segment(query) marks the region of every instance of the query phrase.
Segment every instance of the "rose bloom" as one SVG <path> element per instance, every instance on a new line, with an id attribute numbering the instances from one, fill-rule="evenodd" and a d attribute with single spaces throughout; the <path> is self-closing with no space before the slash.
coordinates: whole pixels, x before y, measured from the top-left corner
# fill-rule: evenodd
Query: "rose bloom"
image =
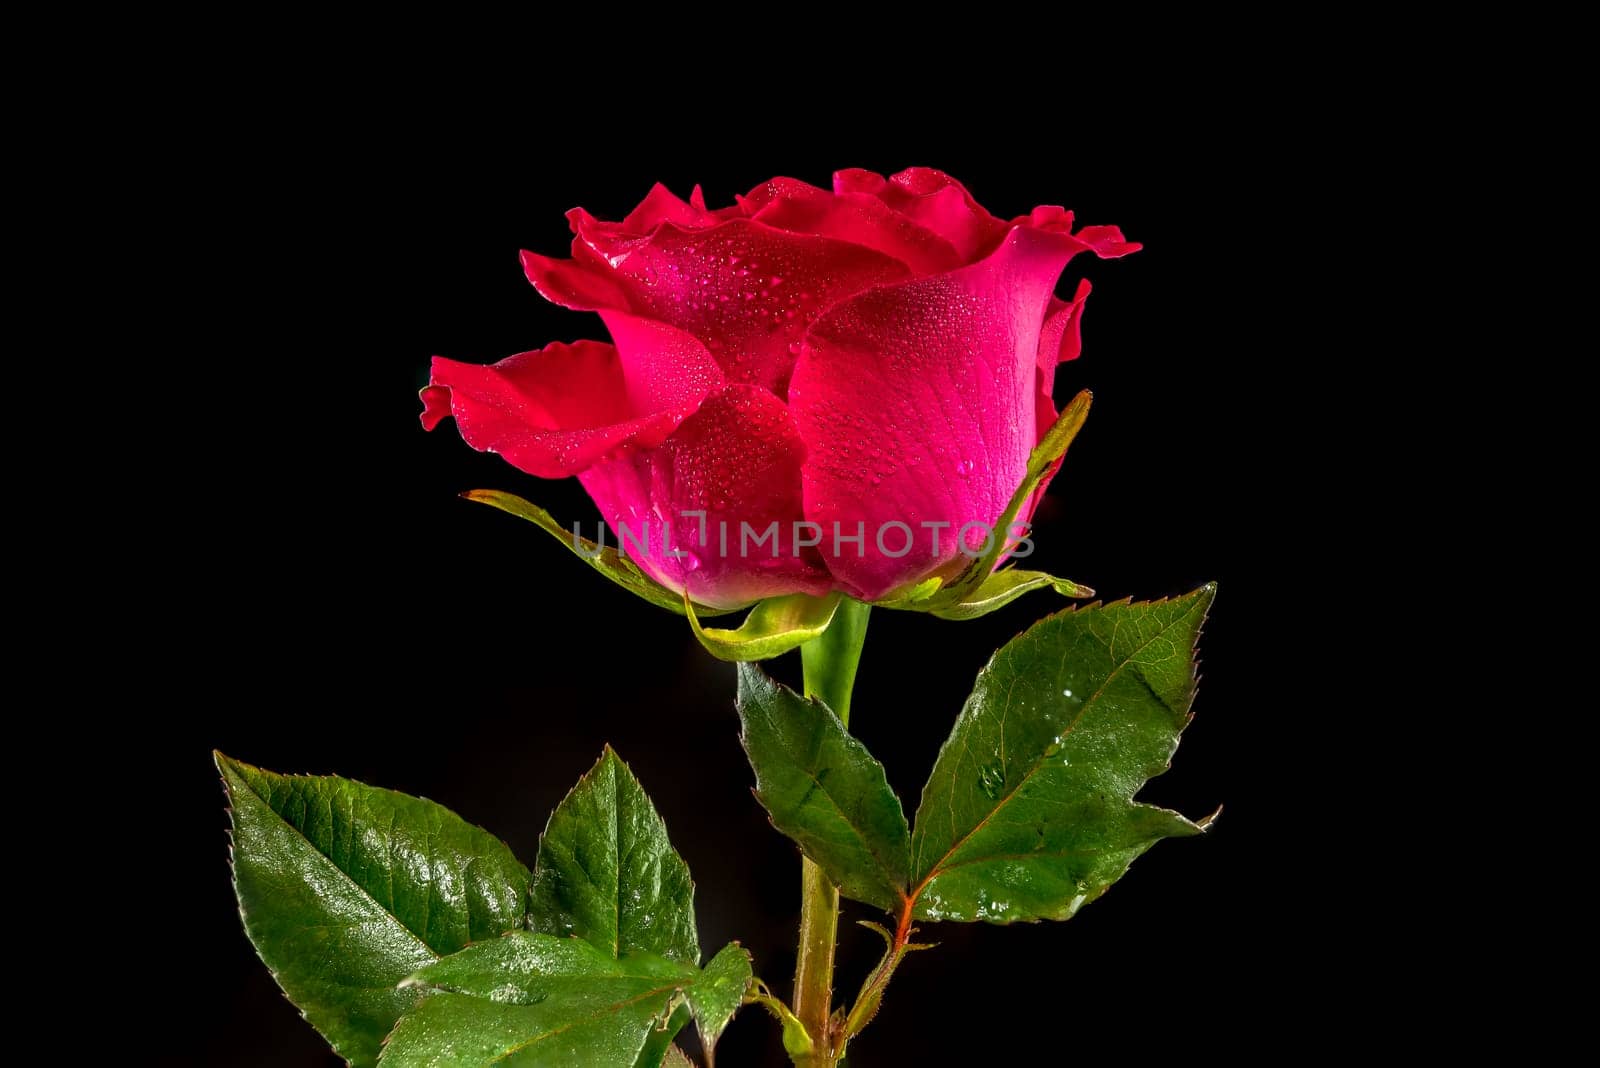
<path id="1" fill-rule="evenodd" d="M 613 340 L 555 344 L 483 367 L 435 357 L 421 421 L 428 430 L 452 414 L 465 441 L 541 478 L 576 475 L 614 531 L 628 527 L 630 557 L 656 581 L 707 606 L 727 609 L 781 594 L 840 591 L 868 602 L 889 597 L 933 575 L 949 576 L 971 565 L 956 538 L 967 523 L 993 528 L 1023 479 L 1029 453 L 1058 416 L 1051 394 L 1056 365 L 1077 356 L 1087 281 L 1069 303 L 1053 296 L 1062 268 L 1080 251 L 1115 258 L 1139 249 L 1111 225 L 1072 230 L 1073 213 L 1048 205 L 1008 221 L 991 216 L 959 183 L 935 169 L 913 168 L 887 178 L 861 169 L 837 172 L 831 191 L 782 177 L 760 185 L 731 206 L 709 211 L 697 186 L 686 203 L 658 184 L 622 222 L 601 222 L 582 209 L 571 210 L 572 259 L 522 253 L 526 276 L 544 297 L 567 308 L 598 312 Z M 988 535 L 974 526 L 965 532 L 969 553 Z M 776 520 L 776 540 L 753 543 Z M 1017 518 L 1029 519 L 1043 485 Z M 755 532 L 741 547 L 741 523 Z"/>

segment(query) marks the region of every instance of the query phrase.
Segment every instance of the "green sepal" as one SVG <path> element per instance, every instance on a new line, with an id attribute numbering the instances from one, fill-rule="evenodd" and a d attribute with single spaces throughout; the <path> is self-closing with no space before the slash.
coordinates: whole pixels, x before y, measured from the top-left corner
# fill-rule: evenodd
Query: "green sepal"
<path id="1" fill-rule="evenodd" d="M 1056 468 L 1085 422 L 1093 396 L 1086 390 L 1076 395 L 1066 406 L 1045 436 L 1031 452 L 1027 462 L 1024 477 L 996 525 L 988 550 L 957 576 L 911 606 L 938 613 L 972 600 L 979 589 L 993 574 L 1000 559 L 1010 548 L 1010 531 L 1023 507 L 1049 472 Z M 969 615 L 952 618 L 974 618 Z"/>
<path id="2" fill-rule="evenodd" d="M 772 658 L 793 650 L 823 634 L 832 622 L 841 600 L 841 594 L 834 593 L 819 597 L 798 594 L 769 598 L 758 603 L 737 629 L 702 628 L 697 617 L 703 613 L 683 595 L 679 603 L 697 639 L 717 659 L 732 662 L 747 662 Z"/>
<path id="3" fill-rule="evenodd" d="M 686 614 L 684 598 L 648 576 L 626 556 L 613 547 L 600 545 L 563 527 L 545 510 L 515 495 L 501 491 L 478 489 L 460 495 L 465 499 L 485 504 L 533 523 L 548 533 L 575 555 L 608 579 L 652 604 L 680 615 Z M 727 614 L 738 609 L 720 609 L 697 604 L 692 607 L 697 615 L 708 618 Z"/>
<path id="4" fill-rule="evenodd" d="M 1006 606 L 1022 595 L 1039 589 L 1050 588 L 1063 596 L 1071 598 L 1089 598 L 1094 596 L 1095 590 L 1069 580 L 1052 576 L 1046 573 L 1007 567 L 993 573 L 961 601 L 933 610 L 932 614 L 940 618 L 959 621 L 974 619 Z"/>

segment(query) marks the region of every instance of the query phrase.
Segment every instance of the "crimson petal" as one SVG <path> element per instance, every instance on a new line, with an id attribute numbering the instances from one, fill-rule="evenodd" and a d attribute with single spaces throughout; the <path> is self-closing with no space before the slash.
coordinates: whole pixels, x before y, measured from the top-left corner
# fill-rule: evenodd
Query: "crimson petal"
<path id="1" fill-rule="evenodd" d="M 1066 262 L 1083 246 L 1066 235 L 1018 227 L 983 261 L 946 274 L 877 288 L 842 303 L 813 325 L 793 377 L 789 405 L 809 451 L 802 468 L 806 518 L 824 526 L 824 557 L 835 576 L 873 600 L 945 567 L 957 554 L 956 535 L 967 524 L 991 525 L 998 520 L 1024 476 L 1028 455 L 1038 439 L 1039 340 L 1052 288 Z M 835 523 L 845 538 L 857 533 L 856 523 L 864 523 L 864 545 L 832 540 Z M 965 543 L 975 551 L 985 539 L 982 530 L 968 529 Z M 952 524 L 940 530 L 925 528 L 923 522 Z"/>

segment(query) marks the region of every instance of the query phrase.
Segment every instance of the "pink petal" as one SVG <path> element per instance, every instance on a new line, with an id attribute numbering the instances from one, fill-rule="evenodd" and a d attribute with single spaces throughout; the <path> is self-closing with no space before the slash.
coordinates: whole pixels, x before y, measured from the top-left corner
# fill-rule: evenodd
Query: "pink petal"
<path id="1" fill-rule="evenodd" d="M 1008 231 L 1009 225 L 984 209 L 958 181 L 933 168 L 913 167 L 886 179 L 867 171 L 847 170 L 835 174 L 834 186 L 837 193 L 857 192 L 874 196 L 924 229 L 940 236 L 955 249 L 962 263 L 969 263 L 992 250 Z"/>
<path id="2" fill-rule="evenodd" d="M 1092 289 L 1090 282 L 1084 278 L 1079 283 L 1072 302 L 1067 302 L 1051 297 L 1041 333 L 1037 354 L 1037 372 L 1036 420 L 1038 440 L 1042 440 L 1059 415 L 1052 396 L 1056 367 L 1061 363 L 1078 358 L 1081 352 L 1081 320 L 1086 301 Z M 1023 521 L 1031 519 L 1048 486 L 1063 462 L 1059 458 L 1048 470 L 1019 518 Z"/>
<path id="3" fill-rule="evenodd" d="M 806 517 L 825 527 L 824 556 L 833 575 L 873 599 L 950 564 L 957 552 L 956 534 L 965 523 L 994 524 L 1023 478 L 1028 454 L 1038 439 L 1039 341 L 1055 279 L 1082 244 L 1065 235 L 1023 226 L 1012 231 L 986 259 L 957 271 L 871 290 L 842 303 L 813 325 L 791 382 L 790 409 L 810 451 L 801 469 Z M 864 521 L 866 537 L 862 547 L 830 537 L 837 522 L 844 537 L 856 533 L 856 521 Z M 951 524 L 939 531 L 939 550 L 924 522 Z M 897 557 L 907 536 L 893 522 L 910 527 L 910 550 Z M 966 542 L 977 550 L 984 534 L 972 529 Z"/>
<path id="4" fill-rule="evenodd" d="M 628 290 L 609 273 L 592 262 L 593 257 L 562 260 L 523 250 L 521 254 L 521 262 L 528 280 L 543 297 L 553 303 L 571 309 L 589 311 L 605 308 L 630 309 L 632 302 Z"/>
<path id="5" fill-rule="evenodd" d="M 750 220 L 734 219 L 708 230 L 687 231 L 668 224 L 612 265 L 613 277 L 629 291 L 635 311 L 679 328 L 702 340 L 731 382 L 755 383 L 783 396 L 806 327 L 832 304 L 871 286 L 905 277 L 909 270 L 898 261 L 868 248 L 817 236 L 789 233 Z"/>
<path id="6" fill-rule="evenodd" d="M 969 263 L 989 254 L 1009 230 L 1021 226 L 1075 237 L 1082 250 L 1089 250 L 1104 258 L 1116 258 L 1141 249 L 1141 244 L 1126 241 L 1117 226 L 1090 226 L 1071 236 L 1073 213 L 1053 204 L 1039 207 L 1006 223 L 982 207 L 960 182 L 933 168 L 913 167 L 888 178 L 860 169 L 839 171 L 834 177 L 835 194 L 873 197 L 927 231 L 939 235 L 959 253 L 961 263 Z"/>
<path id="7" fill-rule="evenodd" d="M 1055 372 L 1059 363 L 1077 359 L 1081 352 L 1081 320 L 1086 300 L 1093 288 L 1088 279 L 1081 279 L 1071 302 L 1064 302 L 1053 297 L 1049 301 L 1037 351 L 1037 365 L 1039 373 L 1039 435 L 1041 439 L 1055 420 L 1056 412 L 1052 397 Z"/>
<path id="8" fill-rule="evenodd" d="M 579 310 L 614 310 L 654 319 L 687 332 L 705 344 L 729 381 L 757 384 L 783 396 L 806 326 L 831 305 L 870 286 L 907 277 L 913 270 L 893 255 L 877 248 L 812 233 L 794 232 L 742 216 L 749 204 L 707 213 L 701 197 L 684 202 L 658 185 L 623 222 L 605 223 L 578 208 L 568 214 L 576 236 L 570 261 L 523 252 L 523 265 L 530 281 L 551 302 Z M 939 256 L 936 236 L 918 237 L 913 225 L 870 207 L 864 210 L 880 214 L 879 229 L 885 235 L 897 234 L 907 256 L 932 264 Z"/>
<path id="9" fill-rule="evenodd" d="M 698 186 L 688 203 L 680 199 L 658 182 L 640 203 L 621 222 L 607 222 L 597 219 L 582 208 L 574 208 L 566 214 L 573 231 L 583 243 L 608 258 L 624 254 L 638 242 L 647 239 L 662 225 L 670 224 L 685 229 L 702 229 L 715 224 L 716 218 L 705 210 L 704 201 Z"/>
<path id="10" fill-rule="evenodd" d="M 915 275 L 938 273 L 960 266 L 964 260 L 948 241 L 895 210 L 873 195 L 856 192 L 834 193 L 791 178 L 776 178 L 751 191 L 740 203 L 755 220 L 790 232 L 821 235 L 873 249 L 903 262 Z"/>
<path id="11" fill-rule="evenodd" d="M 800 466 L 805 450 L 793 421 L 783 403 L 762 388 L 732 384 L 709 398 L 657 449 L 609 460 L 581 476 L 581 481 L 619 537 L 627 526 L 629 552 L 645 572 L 675 591 L 687 588 L 696 601 L 716 607 L 735 607 L 768 596 L 799 592 L 819 594 L 830 589 L 831 579 L 815 550 L 794 551 L 794 524 L 802 519 Z M 774 522 L 777 526 L 776 538 L 754 543 Z M 671 529 L 670 543 L 663 539 L 666 523 Z M 749 526 L 749 540 L 742 540 L 743 524 Z M 671 549 L 690 554 L 674 558 Z M 638 538 L 648 524 L 648 536 Z"/>
<path id="12" fill-rule="evenodd" d="M 454 415 L 461 437 L 474 449 L 499 453 L 517 468 L 540 477 L 561 478 L 582 470 L 624 444 L 649 445 L 661 441 L 682 419 L 684 412 L 636 410 L 628 402 L 623 365 L 612 345 L 587 340 L 568 345 L 555 342 L 542 350 L 517 354 L 488 367 L 435 357 L 429 386 L 422 390 L 424 428 L 431 430 L 447 415 Z"/>
<path id="13" fill-rule="evenodd" d="M 693 410 L 706 396 L 725 385 L 724 374 L 706 347 L 694 337 L 665 323 L 616 310 L 604 310 L 600 313 L 614 342 L 623 372 L 624 386 L 628 407 L 637 412 L 676 410 L 683 414 Z"/>

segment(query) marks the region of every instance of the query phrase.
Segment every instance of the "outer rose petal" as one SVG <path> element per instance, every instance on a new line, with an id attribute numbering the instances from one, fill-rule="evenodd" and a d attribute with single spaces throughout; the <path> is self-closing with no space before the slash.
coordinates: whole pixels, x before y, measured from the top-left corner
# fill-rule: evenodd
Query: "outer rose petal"
<path id="1" fill-rule="evenodd" d="M 435 357 L 429 386 L 422 391 L 424 428 L 431 430 L 447 415 L 454 415 L 462 438 L 473 448 L 501 454 L 517 468 L 540 477 L 559 478 L 584 470 L 602 456 L 627 443 L 650 445 L 660 441 L 681 421 L 684 411 L 634 409 L 629 403 L 622 363 L 612 345 L 584 340 L 570 345 L 554 343 L 542 350 L 517 354 L 488 367 Z"/>
<path id="2" fill-rule="evenodd" d="M 824 556 L 833 575 L 871 600 L 945 566 L 957 553 L 956 535 L 964 523 L 994 524 L 1024 476 L 1027 457 L 1037 439 L 1038 348 L 1045 311 L 1060 270 L 1082 245 L 1065 235 L 1018 227 L 983 261 L 947 274 L 875 289 L 842 303 L 814 324 L 792 380 L 789 405 L 809 452 L 802 469 L 806 518 L 824 525 Z M 843 535 L 853 535 L 860 520 L 867 536 L 861 549 L 832 537 L 836 521 Z M 938 532 L 939 550 L 924 522 L 952 524 Z M 907 537 L 893 522 L 910 526 L 910 550 L 896 557 Z M 984 535 L 973 529 L 966 542 L 976 550 Z"/>
<path id="3" fill-rule="evenodd" d="M 725 384 L 723 373 L 704 345 L 689 334 L 661 322 L 632 315 L 625 312 L 608 310 L 600 313 L 611 335 L 622 367 L 627 403 L 636 413 L 675 409 L 686 415 L 708 395 Z"/>
<path id="4" fill-rule="evenodd" d="M 1081 352 L 1081 320 L 1086 301 L 1092 290 L 1090 281 L 1081 279 L 1071 302 L 1064 302 L 1052 297 L 1049 302 L 1041 332 L 1037 355 L 1039 389 L 1038 422 L 1040 440 L 1053 424 L 1057 414 L 1052 395 L 1056 367 L 1061 363 L 1077 359 Z"/>
<path id="5" fill-rule="evenodd" d="M 1053 399 L 1053 386 L 1056 368 L 1059 363 L 1077 359 L 1081 352 L 1081 320 L 1086 301 L 1092 288 L 1088 279 L 1079 282 L 1073 301 L 1065 302 L 1051 298 L 1041 332 L 1037 355 L 1037 373 L 1036 419 L 1038 440 L 1042 440 L 1059 415 Z M 1051 481 L 1059 470 L 1062 460 L 1058 459 L 1047 471 L 1038 488 L 1018 518 L 1023 521 L 1030 520 Z"/>
<path id="6" fill-rule="evenodd" d="M 687 588 L 696 601 L 715 607 L 735 607 L 768 596 L 798 592 L 821 594 L 833 585 L 815 550 L 793 551 L 794 524 L 802 519 L 800 466 L 805 450 L 793 421 L 783 403 L 763 389 L 734 384 L 712 395 L 657 449 L 609 460 L 579 478 L 643 571 L 676 591 Z M 741 543 L 741 523 L 750 525 L 752 540 L 776 522 L 778 535 L 760 545 Z M 670 542 L 664 541 L 665 523 L 671 526 Z M 674 558 L 672 549 L 689 554 Z"/>
<path id="7" fill-rule="evenodd" d="M 544 298 L 563 307 L 587 311 L 604 308 L 627 309 L 632 306 L 632 300 L 626 288 L 608 273 L 584 259 L 562 260 L 523 250 L 520 256 L 527 279 Z"/>
<path id="8" fill-rule="evenodd" d="M 652 495 L 658 507 L 674 520 L 674 543 L 690 549 L 700 564 L 684 576 L 689 590 L 699 601 L 719 607 L 782 593 L 825 593 L 832 581 L 816 549 L 794 550 L 794 524 L 803 519 L 800 471 L 806 450 L 794 421 L 784 404 L 764 389 L 733 384 L 710 398 L 657 449 L 652 460 Z M 757 547 L 752 541 L 776 523 L 776 537 Z M 705 511 L 705 545 L 700 545 L 701 521 L 684 513 Z M 752 542 L 741 542 L 742 524 L 749 524 Z"/>

